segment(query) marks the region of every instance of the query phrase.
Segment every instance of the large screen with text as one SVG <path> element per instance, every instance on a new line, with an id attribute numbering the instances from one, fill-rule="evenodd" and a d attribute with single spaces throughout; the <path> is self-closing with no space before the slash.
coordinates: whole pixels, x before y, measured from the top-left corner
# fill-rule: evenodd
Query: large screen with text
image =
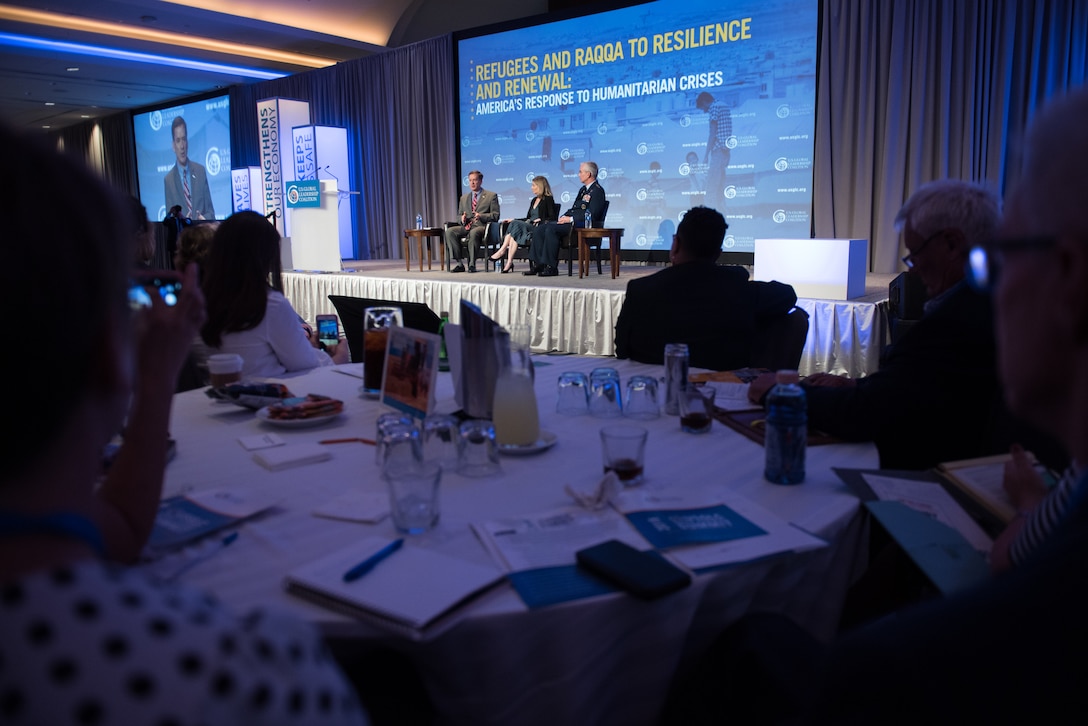
<path id="1" fill-rule="evenodd" d="M 536 175 L 547 176 L 561 211 L 568 209 L 579 186 L 577 174 L 581 161 L 595 161 L 600 168 L 599 180 L 610 203 L 606 227 L 624 227 L 623 249 L 646 250 L 669 249 L 677 224 L 687 209 L 701 204 L 719 209 L 730 223 L 723 249 L 727 252 L 753 252 L 756 237 L 810 238 L 815 109 L 817 0 L 662 0 L 648 4 L 460 40 L 457 45 L 461 183 L 466 187 L 468 171 L 478 169 L 484 173 L 483 187 L 500 195 L 502 218 L 524 216 L 531 200 L 530 181 Z"/>
<path id="2" fill-rule="evenodd" d="M 231 212 L 231 170 L 229 96 L 223 95 L 145 111 L 132 115 L 140 196 L 151 220 L 162 220 L 173 205 L 183 206 L 182 214 L 193 219 L 225 219 Z"/>

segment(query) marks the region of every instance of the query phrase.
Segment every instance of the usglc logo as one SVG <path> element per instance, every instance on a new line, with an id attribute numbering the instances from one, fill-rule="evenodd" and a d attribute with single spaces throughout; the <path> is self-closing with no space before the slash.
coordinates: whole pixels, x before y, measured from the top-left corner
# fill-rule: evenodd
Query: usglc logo
<path id="1" fill-rule="evenodd" d="M 222 169 L 222 163 L 218 148 L 216 147 L 211 147 L 205 155 L 205 165 L 208 172 L 211 176 L 217 176 Z"/>
<path id="2" fill-rule="evenodd" d="M 502 159 L 501 155 L 497 154 L 493 156 L 493 165 L 498 166 L 502 164 Z"/>
<path id="3" fill-rule="evenodd" d="M 774 168 L 778 171 L 784 171 L 788 169 L 789 165 L 787 159 L 784 157 L 780 157 L 774 161 Z"/>
<path id="4" fill-rule="evenodd" d="M 470 145 L 470 141 L 469 137 L 466 136 L 462 138 L 461 143 L 463 147 L 467 147 Z"/>
<path id="5" fill-rule="evenodd" d="M 288 188 L 287 197 L 289 202 L 293 204 L 298 202 L 300 194 L 296 186 L 292 186 Z"/>
<path id="6" fill-rule="evenodd" d="M 640 188 L 636 193 L 636 198 L 640 201 L 645 201 L 647 198 L 647 192 L 645 188 Z"/>
<path id="7" fill-rule="evenodd" d="M 560 153 L 560 158 L 565 161 L 569 160 L 571 157 L 571 153 L 568 148 L 564 148 Z"/>
<path id="8" fill-rule="evenodd" d="M 680 127 L 686 128 L 691 125 L 691 119 L 689 115 L 685 114 L 680 118 L 679 123 Z"/>
<path id="9" fill-rule="evenodd" d="M 736 135 L 731 135 L 726 138 L 725 146 L 730 149 L 736 148 L 738 142 Z"/>
<path id="10" fill-rule="evenodd" d="M 643 142 L 644 143 L 639 143 L 636 147 L 637 154 L 641 155 L 645 155 L 648 150 L 647 144 Z"/>
<path id="11" fill-rule="evenodd" d="M 725 198 L 730 199 L 734 199 L 737 193 L 735 185 L 729 185 L 724 189 L 724 194 Z"/>
<path id="12" fill-rule="evenodd" d="M 607 169 L 603 168 L 599 168 L 597 179 L 607 179 L 608 175 Z"/>
<path id="13" fill-rule="evenodd" d="M 602 122 L 597 128 L 597 132 L 599 135 L 603 135 L 607 133 L 608 129 L 607 124 Z"/>
<path id="14" fill-rule="evenodd" d="M 727 249 L 731 249 L 731 248 L 735 247 L 736 243 L 735 237 L 732 235 L 727 235 L 724 240 L 723 246 Z"/>
<path id="15" fill-rule="evenodd" d="M 526 183 L 530 183 L 531 184 L 536 175 L 532 172 L 528 172 L 525 177 L 525 179 Z"/>
<path id="16" fill-rule="evenodd" d="M 786 104 L 781 104 L 776 110 L 776 114 L 779 118 L 786 119 L 790 114 L 790 107 Z"/>
<path id="17" fill-rule="evenodd" d="M 779 209 L 773 213 L 772 218 L 775 223 L 780 224 L 786 221 L 786 214 L 784 210 Z"/>
<path id="18" fill-rule="evenodd" d="M 161 111 L 156 110 L 150 114 L 149 123 L 152 130 L 158 132 L 162 127 L 162 116 Z"/>
<path id="19" fill-rule="evenodd" d="M 525 137 L 526 141 L 530 142 L 534 140 L 535 138 L 535 132 L 531 130 L 526 132 Z"/>
<path id="20" fill-rule="evenodd" d="M 688 176 L 691 172 L 691 166 L 686 162 L 681 163 L 678 170 L 680 175 L 684 176 Z"/>
<path id="21" fill-rule="evenodd" d="M 640 247 L 646 246 L 648 242 L 647 236 L 644 234 L 639 234 L 636 238 L 636 245 Z"/>

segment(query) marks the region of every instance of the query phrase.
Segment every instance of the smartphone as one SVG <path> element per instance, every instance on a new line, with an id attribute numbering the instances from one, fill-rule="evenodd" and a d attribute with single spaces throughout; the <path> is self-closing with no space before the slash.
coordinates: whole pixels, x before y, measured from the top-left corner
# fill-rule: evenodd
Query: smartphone
<path id="1" fill-rule="evenodd" d="M 146 275 L 138 275 L 131 280 L 128 293 L 128 299 L 130 307 L 135 310 L 151 306 L 152 302 L 149 290 L 157 290 L 164 303 L 170 306 L 176 305 L 181 288 L 181 281 L 176 278 L 158 274 L 150 274 Z"/>
<path id="2" fill-rule="evenodd" d="M 337 315 L 319 315 L 316 317 L 318 338 L 320 342 L 326 345 L 333 345 L 339 343 L 339 327 Z"/>
<path id="3" fill-rule="evenodd" d="M 654 551 L 641 551 L 621 541 L 613 539 L 575 552 L 578 564 L 609 582 L 642 599 L 651 600 L 690 585 L 691 575 L 672 564 Z"/>

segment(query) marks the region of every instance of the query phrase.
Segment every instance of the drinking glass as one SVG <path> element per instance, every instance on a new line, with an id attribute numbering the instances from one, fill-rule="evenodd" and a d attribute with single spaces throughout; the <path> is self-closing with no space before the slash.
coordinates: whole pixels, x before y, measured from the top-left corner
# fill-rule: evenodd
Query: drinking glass
<path id="1" fill-rule="evenodd" d="M 378 398 L 381 392 L 389 329 L 392 325 L 403 326 L 403 315 L 400 307 L 369 307 L 364 310 L 364 346 L 363 369 L 363 394 L 370 398 Z"/>
<path id="2" fill-rule="evenodd" d="M 423 457 L 424 461 L 434 461 L 440 464 L 444 470 L 456 470 L 458 465 L 461 442 L 458 419 L 454 416 L 442 414 L 435 414 L 424 418 L 422 425 L 422 437 Z"/>
<path id="3" fill-rule="evenodd" d="M 381 459 L 380 464 L 383 475 L 393 468 L 416 464 L 422 461 L 422 452 L 419 431 L 414 425 L 400 423 L 388 425 L 378 443 L 381 450 Z"/>
<path id="4" fill-rule="evenodd" d="M 680 392 L 680 421 L 681 429 L 686 432 L 699 434 L 709 432 L 712 427 L 716 389 L 709 385 L 696 386 L 690 384 L 686 390 Z"/>
<path id="5" fill-rule="evenodd" d="M 604 474 L 613 471 L 625 487 L 631 487 L 643 483 L 644 454 L 648 433 L 646 428 L 624 425 L 604 426 L 600 431 Z"/>
<path id="6" fill-rule="evenodd" d="M 624 416 L 635 419 L 651 419 L 658 418 L 660 414 L 660 407 L 658 401 L 658 384 L 657 379 L 651 376 L 635 375 L 628 380 L 626 388 L 626 399 L 624 403 Z"/>
<path id="7" fill-rule="evenodd" d="M 588 412 L 589 384 L 588 377 L 583 372 L 569 371 L 561 374 L 558 379 L 558 395 L 556 411 L 561 414 L 573 416 L 582 415 Z"/>
<path id="8" fill-rule="evenodd" d="M 460 456 L 457 470 L 459 474 L 474 477 L 483 477 L 501 472 L 493 424 L 490 420 L 472 419 L 461 423 L 459 428 L 461 439 Z"/>
<path id="9" fill-rule="evenodd" d="M 436 462 L 416 462 L 408 464 L 393 466 L 384 475 L 390 495 L 390 507 L 394 526 L 400 531 L 411 535 L 422 534 L 437 524 L 440 512 L 439 501 L 439 486 L 443 468 Z"/>
<path id="10" fill-rule="evenodd" d="M 415 420 L 407 414 L 396 412 L 388 412 L 380 415 L 377 420 L 376 424 L 375 447 L 376 451 L 375 460 L 376 464 L 381 465 L 383 458 L 383 443 L 387 430 L 392 426 L 398 424 L 403 424 L 411 426 L 415 426 Z"/>
<path id="11" fill-rule="evenodd" d="M 589 408 L 590 414 L 596 417 L 605 418 L 617 417 L 622 415 L 622 395 L 620 387 L 620 379 L 618 371 L 613 368 L 597 368 L 590 373 Z"/>

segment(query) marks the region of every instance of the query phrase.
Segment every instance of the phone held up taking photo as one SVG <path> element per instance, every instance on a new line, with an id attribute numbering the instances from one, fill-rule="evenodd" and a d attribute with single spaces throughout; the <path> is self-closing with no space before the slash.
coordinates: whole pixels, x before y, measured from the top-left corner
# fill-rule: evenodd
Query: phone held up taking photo
<path id="1" fill-rule="evenodd" d="M 156 290 L 165 304 L 169 306 L 176 305 L 181 288 L 181 281 L 175 276 L 165 271 L 158 270 L 145 272 L 134 273 L 129 285 L 128 296 L 129 305 L 135 311 L 152 305 L 151 293 Z"/>
<path id="2" fill-rule="evenodd" d="M 339 329 L 338 320 L 336 315 L 323 315 L 317 315 L 317 330 L 319 342 L 327 346 L 334 345 L 339 342 Z"/>

